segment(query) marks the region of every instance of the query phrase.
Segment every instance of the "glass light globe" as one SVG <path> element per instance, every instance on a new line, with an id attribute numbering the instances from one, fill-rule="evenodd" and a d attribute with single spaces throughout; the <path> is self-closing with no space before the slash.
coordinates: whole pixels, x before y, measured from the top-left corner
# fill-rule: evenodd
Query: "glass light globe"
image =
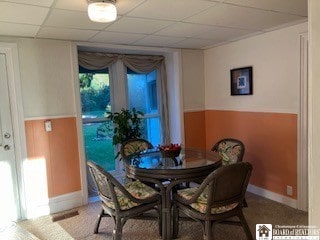
<path id="1" fill-rule="evenodd" d="M 114 21 L 117 17 L 117 10 L 114 4 L 113 3 L 103 2 L 93 2 L 88 4 L 88 15 L 90 19 L 91 20 L 95 22 L 110 22 Z"/>

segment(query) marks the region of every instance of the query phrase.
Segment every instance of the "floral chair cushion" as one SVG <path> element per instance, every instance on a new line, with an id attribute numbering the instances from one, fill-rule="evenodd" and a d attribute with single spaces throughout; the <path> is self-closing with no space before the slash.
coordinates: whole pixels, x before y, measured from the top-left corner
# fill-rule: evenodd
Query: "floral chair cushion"
<path id="1" fill-rule="evenodd" d="M 198 198 L 196 201 L 196 202 L 190 204 L 191 207 L 196 210 L 202 213 L 204 213 L 206 212 L 207 204 L 207 199 L 208 197 L 206 191 L 204 191 Z M 195 187 L 193 188 L 188 188 L 180 190 L 178 190 L 178 195 L 183 198 L 187 200 L 191 199 L 195 193 L 198 189 L 199 188 Z M 211 213 L 213 214 L 217 214 L 229 211 L 233 209 L 239 204 L 236 203 L 234 203 L 232 204 L 220 207 L 215 208 L 211 208 Z"/>
<path id="2" fill-rule="evenodd" d="M 238 144 L 234 142 L 230 141 L 222 141 L 218 146 L 217 150 L 219 153 L 222 159 L 222 165 L 229 165 L 238 162 L 238 159 L 241 152 L 241 146 Z"/>
<path id="3" fill-rule="evenodd" d="M 126 190 L 134 197 L 140 199 L 146 199 L 146 198 L 154 196 L 158 194 L 158 192 L 152 188 L 139 181 L 131 181 L 133 182 L 126 183 L 125 186 Z M 124 195 L 118 188 L 115 188 L 115 190 L 117 197 L 121 210 L 126 210 L 137 206 L 141 204 L 132 201 L 125 196 Z M 114 203 L 111 201 L 109 202 L 105 202 L 105 204 L 109 207 L 113 209 L 115 209 Z"/>

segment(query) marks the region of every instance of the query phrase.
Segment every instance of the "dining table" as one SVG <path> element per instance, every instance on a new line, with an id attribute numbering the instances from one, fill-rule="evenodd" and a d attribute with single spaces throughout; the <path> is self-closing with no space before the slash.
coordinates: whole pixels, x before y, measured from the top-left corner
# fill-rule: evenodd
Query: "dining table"
<path id="1" fill-rule="evenodd" d="M 127 178 L 135 179 L 152 184 L 158 188 L 161 195 L 161 204 L 162 224 L 161 229 L 162 235 L 162 239 L 167 240 L 172 239 L 173 230 L 172 227 L 172 208 L 171 210 L 172 193 L 184 187 L 189 186 L 188 183 L 193 182 L 198 182 L 202 180 L 221 165 L 221 156 L 216 152 L 197 149 L 182 149 L 180 155 L 176 157 L 164 157 L 160 151 L 156 149 L 150 149 L 124 159 L 124 165 Z"/>

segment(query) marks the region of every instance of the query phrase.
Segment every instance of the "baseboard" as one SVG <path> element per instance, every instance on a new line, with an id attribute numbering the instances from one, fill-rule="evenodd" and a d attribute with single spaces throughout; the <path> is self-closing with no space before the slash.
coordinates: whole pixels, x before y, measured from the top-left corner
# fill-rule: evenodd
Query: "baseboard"
<path id="1" fill-rule="evenodd" d="M 74 192 L 57 196 L 52 198 L 41 201 L 38 202 L 31 205 L 27 206 L 27 216 L 26 216 L 28 219 L 46 215 L 55 213 L 71 209 L 83 205 L 83 203 L 82 199 L 83 199 L 81 190 L 76 192 Z"/>
<path id="2" fill-rule="evenodd" d="M 286 205 L 297 209 L 297 200 L 281 195 L 270 191 L 253 185 L 249 184 L 247 188 L 247 191 L 255 194 L 269 199 Z"/>
<path id="3" fill-rule="evenodd" d="M 49 203 L 50 213 L 54 213 L 62 211 L 71 209 L 82 205 L 82 192 L 80 191 L 76 191 L 78 192 L 74 192 L 62 195 L 55 197 L 49 199 Z"/>

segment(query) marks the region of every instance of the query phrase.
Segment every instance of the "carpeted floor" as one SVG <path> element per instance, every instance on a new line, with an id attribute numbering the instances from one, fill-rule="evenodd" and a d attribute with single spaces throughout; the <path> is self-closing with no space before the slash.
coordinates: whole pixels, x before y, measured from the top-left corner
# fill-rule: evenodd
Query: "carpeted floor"
<path id="1" fill-rule="evenodd" d="M 111 218 L 104 218 L 100 224 L 99 234 L 93 234 L 93 230 L 97 215 L 100 211 L 100 203 L 96 202 L 76 209 L 79 214 L 71 214 L 69 218 L 52 222 L 52 216 L 46 216 L 30 220 L 19 222 L 16 226 L 29 233 L 34 237 L 26 238 L 11 238 L 16 240 L 19 239 L 63 240 L 74 239 L 93 240 L 112 239 L 112 230 L 114 225 Z M 256 224 L 291 225 L 307 225 L 308 220 L 307 213 L 300 211 L 294 209 L 270 200 L 248 193 L 246 197 L 249 207 L 244 209 L 244 213 L 255 238 Z M 158 232 L 156 221 L 148 220 L 128 220 L 123 229 L 123 240 L 145 240 L 160 239 Z M 216 226 L 214 231 L 216 239 L 221 240 L 226 240 L 235 239 L 239 240 L 246 239 L 242 228 L 238 226 L 220 224 Z M 202 229 L 200 224 L 192 221 L 182 221 L 180 225 L 179 239 L 184 240 L 195 240 L 202 239 Z"/>

